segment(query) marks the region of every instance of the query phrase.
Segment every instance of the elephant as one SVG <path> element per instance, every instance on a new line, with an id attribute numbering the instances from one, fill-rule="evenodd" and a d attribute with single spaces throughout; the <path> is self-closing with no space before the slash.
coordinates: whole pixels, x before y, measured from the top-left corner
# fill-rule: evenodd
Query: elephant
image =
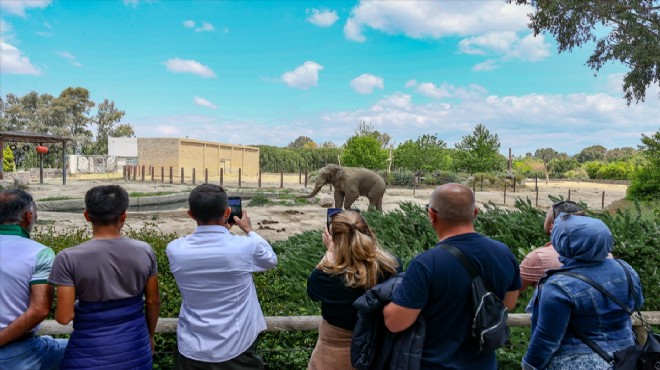
<path id="1" fill-rule="evenodd" d="M 347 209 L 356 201 L 359 196 L 366 196 L 369 200 L 369 206 L 382 211 L 382 201 L 386 186 L 385 182 L 380 175 L 370 170 L 362 168 L 342 167 L 335 164 L 330 164 L 320 170 L 313 191 L 309 194 L 297 198 L 310 198 L 315 196 L 321 189 L 325 185 L 329 183 L 333 185 L 334 189 L 334 193 L 335 207 Z"/>

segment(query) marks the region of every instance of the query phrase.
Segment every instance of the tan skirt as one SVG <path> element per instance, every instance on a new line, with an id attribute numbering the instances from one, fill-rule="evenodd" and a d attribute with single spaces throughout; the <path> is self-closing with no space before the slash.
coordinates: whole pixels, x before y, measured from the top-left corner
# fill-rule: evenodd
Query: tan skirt
<path id="1" fill-rule="evenodd" d="M 353 369 L 350 358 L 350 346 L 352 335 L 352 331 L 344 329 L 334 326 L 323 320 L 320 326 L 318 339 L 310 359 L 307 370 L 349 370 Z"/>

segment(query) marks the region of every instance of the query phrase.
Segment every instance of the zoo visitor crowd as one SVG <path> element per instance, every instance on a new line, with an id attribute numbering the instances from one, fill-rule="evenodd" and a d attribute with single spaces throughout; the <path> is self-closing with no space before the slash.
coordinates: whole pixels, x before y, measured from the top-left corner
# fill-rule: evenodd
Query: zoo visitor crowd
<path id="1" fill-rule="evenodd" d="M 507 338 L 506 311 L 514 308 L 520 292 L 532 286 L 535 294 L 526 307 L 532 318 L 531 337 L 521 365 L 523 369 L 609 369 L 613 367 L 594 347 L 609 355 L 635 345 L 630 314 L 587 281 L 595 282 L 634 311 L 644 304 L 639 276 L 630 265 L 612 256 L 613 236 L 603 221 L 586 216 L 575 202 L 558 202 L 549 209 L 543 226 L 551 241 L 527 255 L 520 266 L 507 245 L 475 232 L 473 221 L 478 213 L 473 192 L 460 184 L 445 184 L 435 189 L 427 202 L 427 217 L 438 238 L 438 244 L 413 258 L 405 272 L 400 259 L 380 246 L 375 234 L 357 209 L 333 209 L 320 239 L 327 250 L 307 279 L 307 296 L 321 304 L 322 323 L 307 369 L 497 369 L 496 352 L 475 335 L 475 285 L 478 279 L 486 289 L 480 297 L 507 308 L 497 317 Z M 23 190 L 0 191 L 0 369 L 151 369 L 153 365 L 154 335 L 160 310 L 157 257 L 148 243 L 122 236 L 121 230 L 127 217 L 128 195 L 118 184 L 94 187 L 86 193 L 84 218 L 92 224 L 93 239 L 55 254 L 53 250 L 29 238 L 38 215 L 34 199 Z M 232 218 L 223 187 L 204 183 L 190 191 L 188 215 L 198 224 L 193 233 L 170 242 L 165 252 L 182 298 L 177 330 L 177 349 L 174 359 L 174 369 L 264 369 L 264 364 L 256 350 L 257 336 L 267 328 L 251 274 L 276 268 L 278 260 L 270 244 L 253 230 L 247 213 Z M 55 319 L 60 324 L 74 323 L 69 340 L 36 335 L 39 324 L 50 314 L 55 288 L 57 292 Z M 246 233 L 243 237 L 229 232 L 234 226 Z"/>

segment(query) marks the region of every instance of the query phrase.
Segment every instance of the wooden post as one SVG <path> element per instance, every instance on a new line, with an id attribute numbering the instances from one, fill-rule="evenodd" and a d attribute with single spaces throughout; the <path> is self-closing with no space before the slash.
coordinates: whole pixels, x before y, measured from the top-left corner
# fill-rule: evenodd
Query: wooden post
<path id="1" fill-rule="evenodd" d="M 538 178 L 536 175 L 535 180 L 535 190 L 536 194 L 535 207 L 539 208 L 538 207 L 538 201 L 539 191 L 537 183 L 538 182 Z"/>
<path id="2" fill-rule="evenodd" d="M 127 172 L 125 164 L 123 167 L 123 179 L 126 180 L 126 176 Z"/>
<path id="3" fill-rule="evenodd" d="M 261 169 L 258 174 L 258 188 L 261 188 L 262 174 Z"/>
<path id="4" fill-rule="evenodd" d="M 483 191 L 483 173 L 481 176 L 480 187 L 480 191 Z"/>
<path id="5" fill-rule="evenodd" d="M 238 186 L 240 189 L 242 182 L 242 168 L 239 168 L 238 171 Z"/>
<path id="6" fill-rule="evenodd" d="M 305 171 L 304 178 L 304 184 L 305 188 L 307 187 L 308 183 L 308 173 L 309 172 Z"/>
<path id="7" fill-rule="evenodd" d="M 40 184 L 43 184 L 43 153 L 40 153 L 40 170 L 39 168 L 40 176 Z"/>
<path id="8" fill-rule="evenodd" d="M 181 171 L 180 182 L 182 184 L 184 184 L 184 169 L 185 168 L 181 167 Z"/>
<path id="9" fill-rule="evenodd" d="M 568 189 L 568 199 L 566 200 L 570 201 L 571 199 L 571 189 Z"/>
<path id="10" fill-rule="evenodd" d="M 512 178 L 513 184 L 513 191 L 515 194 L 516 190 L 516 181 L 515 177 Z"/>
<path id="11" fill-rule="evenodd" d="M 506 197 L 507 183 L 505 179 L 504 184 L 504 204 L 506 204 Z"/>
<path id="12" fill-rule="evenodd" d="M 195 185 L 196 183 L 196 169 L 197 168 L 193 167 L 192 172 L 192 184 Z"/>
<path id="13" fill-rule="evenodd" d="M 141 181 L 144 182 L 145 178 L 145 165 L 142 165 L 141 170 Z"/>
<path id="14" fill-rule="evenodd" d="M 283 188 L 283 171 L 281 171 L 280 176 L 280 188 Z"/>
<path id="15" fill-rule="evenodd" d="M 136 164 L 134 167 L 133 165 L 133 181 L 136 181 L 137 172 L 138 168 Z"/>
<path id="16" fill-rule="evenodd" d="M 173 184 L 173 168 L 171 165 L 169 168 L 169 183 L 172 184 Z"/>
<path id="17" fill-rule="evenodd" d="M 219 185 L 222 186 L 223 186 L 224 178 L 224 168 L 220 168 L 220 174 Z"/>
<path id="18" fill-rule="evenodd" d="M 473 176 L 473 189 L 472 189 L 474 194 L 476 194 L 476 180 Z"/>
<path id="19" fill-rule="evenodd" d="M 205 179 L 204 183 L 207 184 L 208 184 L 208 168 L 205 168 Z"/>
<path id="20" fill-rule="evenodd" d="M 153 184 L 154 180 L 154 167 L 152 166 L 150 166 L 151 177 L 151 181 Z"/>
<path id="21" fill-rule="evenodd" d="M 164 168 L 162 165 L 161 170 L 161 183 L 164 183 Z"/>
<path id="22" fill-rule="evenodd" d="M 62 171 L 63 185 L 66 185 L 66 141 L 63 141 L 62 144 Z"/>
<path id="23" fill-rule="evenodd" d="M 602 194 L 602 200 L 601 209 L 604 210 L 605 196 L 605 191 L 603 191 Z"/>

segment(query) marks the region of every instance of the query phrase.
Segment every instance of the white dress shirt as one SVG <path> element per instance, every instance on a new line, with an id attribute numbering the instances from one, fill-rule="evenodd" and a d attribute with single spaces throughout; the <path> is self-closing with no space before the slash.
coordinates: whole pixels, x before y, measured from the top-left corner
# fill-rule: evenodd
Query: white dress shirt
<path id="1" fill-rule="evenodd" d="M 258 299 L 251 273 L 269 270 L 277 265 L 277 257 L 269 243 L 253 231 L 246 236 L 232 235 L 224 226 L 198 226 L 193 234 L 171 241 L 166 250 L 171 270 L 182 296 L 182 302 L 177 330 L 178 351 L 187 358 L 205 362 L 222 362 L 231 360 L 247 350 L 256 339 L 259 333 L 267 328 Z"/>

